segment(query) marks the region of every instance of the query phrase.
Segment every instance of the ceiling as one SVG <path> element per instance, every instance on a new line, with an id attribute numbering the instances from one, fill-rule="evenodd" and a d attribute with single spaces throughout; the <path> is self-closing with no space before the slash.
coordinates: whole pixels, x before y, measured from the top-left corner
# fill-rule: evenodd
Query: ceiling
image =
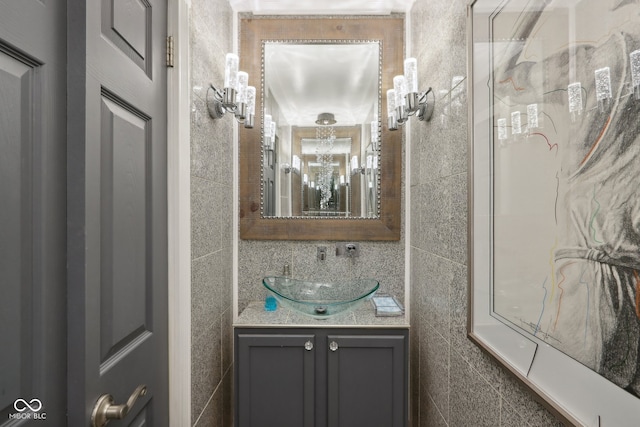
<path id="1" fill-rule="evenodd" d="M 286 124 L 296 126 L 314 126 L 319 113 L 327 112 L 334 114 L 339 126 L 347 126 L 360 125 L 372 120 L 374 114 L 378 112 L 379 43 L 367 42 L 368 43 L 332 44 L 306 44 L 266 43 L 264 68 L 266 95 L 273 98 L 281 113 L 281 119 L 286 120 Z"/>
<path id="2" fill-rule="evenodd" d="M 320 1 L 314 0 L 229 0 L 233 9 L 238 12 L 252 12 L 255 14 L 272 14 L 285 15 L 296 14 L 313 15 L 320 14 L 324 15 L 343 14 L 383 15 L 393 12 L 405 12 L 410 9 L 415 0 L 324 0 Z"/>

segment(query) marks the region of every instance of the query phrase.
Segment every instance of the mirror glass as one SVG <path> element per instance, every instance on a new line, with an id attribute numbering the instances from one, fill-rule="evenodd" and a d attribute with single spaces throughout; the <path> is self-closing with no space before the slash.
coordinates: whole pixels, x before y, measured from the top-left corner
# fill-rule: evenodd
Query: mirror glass
<path id="1" fill-rule="evenodd" d="M 381 87 L 381 46 L 379 41 L 335 40 L 319 41 L 262 41 L 262 103 L 264 111 L 262 117 L 262 217 L 313 217 L 380 218 L 380 175 L 379 171 Z"/>

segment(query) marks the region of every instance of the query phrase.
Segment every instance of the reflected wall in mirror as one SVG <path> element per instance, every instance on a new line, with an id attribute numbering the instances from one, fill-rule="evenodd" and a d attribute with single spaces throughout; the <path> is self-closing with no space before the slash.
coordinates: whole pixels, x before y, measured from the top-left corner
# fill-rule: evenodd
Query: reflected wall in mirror
<path id="1" fill-rule="evenodd" d="M 380 41 L 328 40 L 310 42 L 290 41 L 263 41 L 262 58 L 263 79 L 261 92 L 265 120 L 271 123 L 263 141 L 262 217 L 336 217 L 377 218 L 379 214 L 378 148 L 381 89 Z"/>
<path id="2" fill-rule="evenodd" d="M 386 100 L 382 96 L 394 75 L 402 72 L 404 17 L 400 14 L 382 17 L 275 17 L 240 14 L 240 67 L 255 75 L 262 76 L 256 108 L 257 115 L 255 129 L 240 129 L 240 237 L 244 239 L 307 240 L 399 240 L 401 227 L 400 208 L 401 197 L 402 133 L 390 132 L 380 120 L 381 111 L 386 111 Z"/>

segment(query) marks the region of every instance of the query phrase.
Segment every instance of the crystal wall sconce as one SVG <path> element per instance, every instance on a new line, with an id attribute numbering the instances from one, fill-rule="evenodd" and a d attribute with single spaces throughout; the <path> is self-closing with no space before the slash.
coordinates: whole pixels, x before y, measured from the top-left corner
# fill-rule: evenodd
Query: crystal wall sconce
<path id="1" fill-rule="evenodd" d="M 275 148 L 277 124 L 272 118 L 272 116 L 268 114 L 264 114 L 264 129 L 263 133 L 264 137 L 263 142 L 264 148 L 268 150 L 274 150 Z"/>
<path id="2" fill-rule="evenodd" d="M 365 175 L 366 169 L 363 164 L 363 166 L 359 166 L 359 164 L 358 157 L 354 155 L 351 159 L 350 165 L 351 175 L 354 175 L 358 173 Z"/>
<path id="3" fill-rule="evenodd" d="M 394 76 L 393 83 L 394 88 L 387 91 L 387 104 L 388 126 L 389 130 L 396 130 L 408 120 L 409 116 L 417 115 L 420 121 L 430 121 L 433 114 L 435 100 L 435 96 L 431 87 L 423 92 L 419 92 L 418 87 L 417 62 L 416 58 L 407 58 L 404 62 L 404 75 Z"/>
<path id="4" fill-rule="evenodd" d="M 252 86 L 248 86 L 248 74 L 243 71 L 238 71 L 239 63 L 239 57 L 232 53 L 227 53 L 225 59 L 225 70 L 224 87 L 222 91 L 211 84 L 207 92 L 207 106 L 210 116 L 214 119 L 221 119 L 227 111 L 232 114 L 239 123 L 243 123 L 245 128 L 253 128 L 254 123 L 256 88 Z"/>

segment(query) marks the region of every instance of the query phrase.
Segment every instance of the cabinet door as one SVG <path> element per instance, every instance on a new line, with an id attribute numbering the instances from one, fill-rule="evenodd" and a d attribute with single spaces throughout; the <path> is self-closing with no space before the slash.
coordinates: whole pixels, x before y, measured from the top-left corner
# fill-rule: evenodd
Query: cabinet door
<path id="1" fill-rule="evenodd" d="M 237 338 L 237 378 L 238 382 L 236 416 L 236 427 L 310 427 L 314 426 L 315 352 L 315 335 L 251 334 L 238 333 Z"/>
<path id="2" fill-rule="evenodd" d="M 328 335 L 327 343 L 328 385 L 328 424 L 332 427 L 402 427 L 406 425 L 407 414 L 406 405 L 406 369 L 405 352 L 406 338 L 402 335 Z"/>

